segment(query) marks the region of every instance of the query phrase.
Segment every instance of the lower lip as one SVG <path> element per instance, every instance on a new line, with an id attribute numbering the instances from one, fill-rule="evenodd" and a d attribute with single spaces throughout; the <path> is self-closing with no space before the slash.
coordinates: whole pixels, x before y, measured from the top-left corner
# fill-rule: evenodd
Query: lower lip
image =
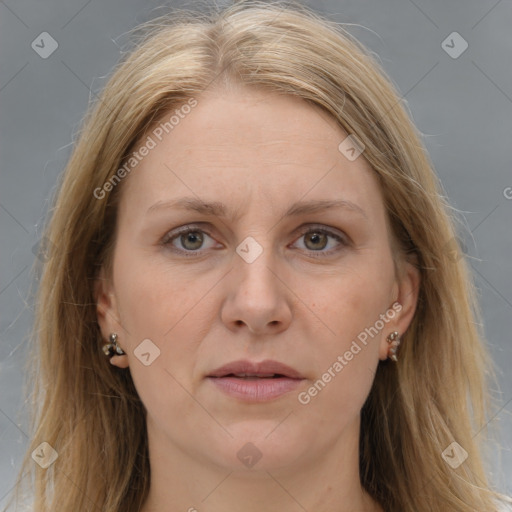
<path id="1" fill-rule="evenodd" d="M 289 392 L 294 390 L 299 386 L 303 379 L 295 379 L 283 377 L 281 378 L 271 378 L 247 379 L 232 377 L 209 377 L 210 381 L 228 395 L 245 401 L 256 402 L 262 402 L 274 399 Z"/>

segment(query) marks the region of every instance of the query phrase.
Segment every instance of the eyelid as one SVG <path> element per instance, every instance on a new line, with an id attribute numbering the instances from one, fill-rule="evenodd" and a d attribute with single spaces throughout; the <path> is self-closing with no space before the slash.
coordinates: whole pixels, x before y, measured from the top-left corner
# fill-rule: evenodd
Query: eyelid
<path id="1" fill-rule="evenodd" d="M 314 231 L 318 231 L 326 233 L 347 243 L 348 243 L 348 236 L 344 234 L 341 230 L 331 227 L 326 226 L 321 224 L 309 223 L 311 224 L 306 224 L 299 227 L 296 231 L 302 235 Z"/>
<path id="2" fill-rule="evenodd" d="M 208 230 L 204 227 L 208 225 L 208 223 L 204 223 L 198 222 L 200 223 L 193 223 L 187 224 L 174 228 L 166 233 L 162 238 L 161 241 L 162 244 L 166 244 L 181 234 L 186 233 L 192 231 L 202 231 L 210 236 Z"/>

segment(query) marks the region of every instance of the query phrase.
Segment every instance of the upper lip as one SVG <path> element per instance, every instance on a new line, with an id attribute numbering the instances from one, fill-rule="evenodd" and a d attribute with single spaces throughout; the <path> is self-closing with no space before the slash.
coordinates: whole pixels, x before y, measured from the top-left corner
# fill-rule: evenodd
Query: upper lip
<path id="1" fill-rule="evenodd" d="M 224 377 L 231 374 L 244 374 L 248 376 L 270 377 L 276 374 L 295 379 L 303 379 L 304 377 L 296 370 L 280 362 L 272 360 L 266 360 L 259 362 L 253 362 L 246 360 L 237 360 L 224 365 L 212 371 L 207 377 Z"/>

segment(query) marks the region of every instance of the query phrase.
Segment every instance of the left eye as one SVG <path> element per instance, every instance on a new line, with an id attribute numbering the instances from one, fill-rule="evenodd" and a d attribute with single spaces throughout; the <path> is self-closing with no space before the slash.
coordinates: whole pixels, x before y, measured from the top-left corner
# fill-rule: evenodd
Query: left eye
<path id="1" fill-rule="evenodd" d="M 333 252 L 333 247 L 336 251 L 336 245 L 346 245 L 345 240 L 338 234 L 322 228 L 309 228 L 308 230 L 303 232 L 298 240 L 304 239 L 304 243 L 305 249 L 314 252 L 319 252 L 328 253 Z M 329 244 L 329 238 L 335 241 Z M 330 245 L 327 251 L 324 251 L 328 245 Z"/>

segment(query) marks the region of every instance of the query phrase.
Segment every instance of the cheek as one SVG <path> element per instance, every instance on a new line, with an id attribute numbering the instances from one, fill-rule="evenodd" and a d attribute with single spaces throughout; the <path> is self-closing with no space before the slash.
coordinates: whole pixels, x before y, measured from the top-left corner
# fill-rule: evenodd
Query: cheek
<path id="1" fill-rule="evenodd" d="M 380 257 L 362 258 L 331 278 L 321 294 L 310 289 L 312 298 L 311 306 L 324 325 L 328 327 L 327 335 L 316 338 L 315 363 L 317 377 L 321 382 L 311 391 L 319 405 L 323 404 L 327 407 L 337 404 L 344 404 L 345 412 L 351 407 L 358 408 L 362 405 L 371 387 L 379 359 L 379 346 L 383 336 L 387 333 L 386 324 L 394 315 L 390 298 L 394 279 L 394 266 L 390 253 L 387 257 L 381 253 Z M 332 411 L 337 414 L 338 408 Z"/>
<path id="2" fill-rule="evenodd" d="M 188 317 L 197 315 L 197 311 L 206 303 L 201 300 L 207 289 L 213 285 L 213 279 L 208 277 L 196 278 L 187 271 L 166 264 L 165 260 L 160 256 L 149 256 L 142 253 L 138 255 L 128 252 L 127 256 L 118 257 L 115 276 L 119 315 L 132 342 L 139 338 L 154 338 L 162 341 L 171 337 L 173 332 L 180 329 L 182 324 L 187 323 Z"/>
<path id="3" fill-rule="evenodd" d="M 194 279 L 187 274 L 164 265 L 155 258 L 133 255 L 127 252 L 127 256 L 119 257 L 116 262 L 115 282 L 119 313 L 125 336 L 124 344 L 128 349 L 130 372 L 138 393 L 148 412 L 158 425 L 171 425 L 177 411 L 184 415 L 191 415 L 194 411 L 194 402 L 185 390 L 190 388 L 190 375 L 194 373 L 194 365 L 198 348 L 206 328 L 212 321 L 212 309 L 205 294 L 214 284 L 214 280 L 209 277 Z M 144 365 L 143 353 L 150 353 L 145 359 L 150 364 Z"/>
<path id="4" fill-rule="evenodd" d="M 369 254 L 365 257 L 356 257 L 340 271 L 324 282 L 322 287 L 310 286 L 308 290 L 309 296 L 314 298 L 311 302 L 311 306 L 328 327 L 332 334 L 339 340 L 338 348 L 343 348 L 344 344 L 356 338 L 359 333 L 372 326 L 379 320 L 380 315 L 385 313 L 391 306 L 391 293 L 394 281 L 394 268 L 391 256 L 382 254 L 378 255 Z"/>
<path id="5" fill-rule="evenodd" d="M 195 375 L 198 351 L 202 340 L 215 320 L 216 311 L 211 302 L 213 295 L 206 293 L 215 286 L 215 277 L 207 275 L 195 279 L 188 273 L 164 264 L 161 258 L 136 255 L 127 251 L 127 255 L 117 258 L 114 278 L 119 314 L 123 327 L 123 346 L 127 348 L 130 370 L 136 388 L 142 400 L 151 411 L 186 410 L 193 403 L 182 387 L 190 388 L 191 375 Z M 150 365 L 143 365 L 149 359 Z"/>

